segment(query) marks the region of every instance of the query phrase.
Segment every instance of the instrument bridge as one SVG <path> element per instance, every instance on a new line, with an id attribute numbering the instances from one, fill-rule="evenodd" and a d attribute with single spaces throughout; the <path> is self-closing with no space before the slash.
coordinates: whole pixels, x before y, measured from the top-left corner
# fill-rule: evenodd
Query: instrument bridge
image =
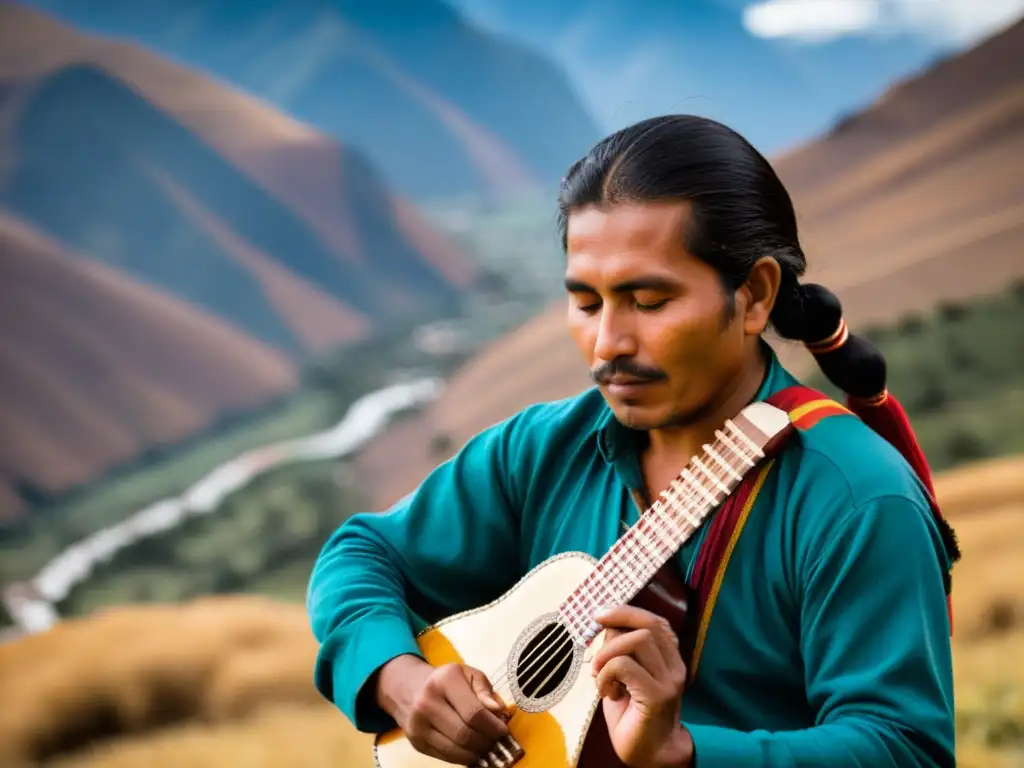
<path id="1" fill-rule="evenodd" d="M 511 734 L 499 742 L 486 756 L 479 759 L 468 768 L 510 768 L 518 763 L 525 755 L 525 751 Z"/>

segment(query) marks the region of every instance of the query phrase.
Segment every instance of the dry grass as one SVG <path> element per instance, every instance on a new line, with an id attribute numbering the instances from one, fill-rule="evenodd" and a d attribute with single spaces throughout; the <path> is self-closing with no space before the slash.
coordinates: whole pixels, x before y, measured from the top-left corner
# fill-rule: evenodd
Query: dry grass
<path id="1" fill-rule="evenodd" d="M 373 764 L 370 737 L 353 730 L 336 711 L 325 706 L 316 708 L 304 707 L 274 707 L 248 720 L 220 726 L 194 725 L 172 729 L 158 735 L 124 740 L 53 762 L 51 768 L 184 768 L 226 768 L 231 765 L 252 768 L 370 768 Z"/>
<path id="2" fill-rule="evenodd" d="M 73 755 L 74 764 L 107 765 L 295 765 L 304 745 L 336 761 L 346 755 L 345 765 L 358 766 L 370 743 L 321 700 L 310 682 L 316 647 L 301 607 L 274 603 L 261 598 L 239 597 L 202 599 L 183 606 L 129 607 L 108 609 L 89 618 L 60 624 L 53 631 L 0 647 L 0 687 L 4 701 L 19 704 L 0 708 L 0 766 L 31 764 L 93 744 L 92 751 Z M 268 748 L 264 763 L 236 757 L 236 749 Z M 286 708 L 272 718 L 261 712 L 268 707 Z M 296 706 L 306 726 L 295 728 Z M 216 740 L 221 747 L 205 746 Z"/>
<path id="3" fill-rule="evenodd" d="M 336 710 L 322 702 L 310 683 L 315 646 L 301 608 L 242 596 L 201 600 L 182 606 L 113 608 L 86 619 L 66 622 L 49 633 L 0 646 L 0 690 L 4 701 L 18 704 L 0 708 L 0 766 L 30 765 L 59 752 L 48 764 L 65 768 L 118 768 L 143 765 L 157 768 L 241 765 L 256 768 L 339 766 L 362 768 L 371 766 L 370 737 L 356 732 Z M 954 574 L 956 629 L 954 648 L 960 734 L 959 763 L 964 768 L 997 768 L 1022 764 L 1024 741 L 1024 666 L 1011 662 L 1024 648 L 1024 472 L 1024 455 L 951 472 L 937 477 L 938 492 L 957 529 L 965 556 Z"/>
<path id="4" fill-rule="evenodd" d="M 1024 665 L 1012 661 L 1024 651 L 1024 518 L 1024 455 L 989 462 L 944 473 L 936 478 L 937 494 L 959 537 L 963 558 L 954 571 L 954 656 L 958 721 L 958 761 L 961 768 L 998 768 L 1024 765 Z"/>

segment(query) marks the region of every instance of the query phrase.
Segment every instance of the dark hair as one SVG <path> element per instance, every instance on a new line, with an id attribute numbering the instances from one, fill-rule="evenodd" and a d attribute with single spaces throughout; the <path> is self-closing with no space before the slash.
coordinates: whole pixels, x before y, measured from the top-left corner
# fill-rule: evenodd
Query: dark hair
<path id="1" fill-rule="evenodd" d="M 569 168 L 559 193 L 559 228 L 563 251 L 567 246 L 567 225 L 570 212 L 591 205 L 683 199 L 691 204 L 690 222 L 683 235 L 688 251 L 717 270 L 729 298 L 746 280 L 755 262 L 766 254 L 775 258 L 781 267 L 781 283 L 770 321 L 780 336 L 807 344 L 826 377 L 850 396 L 868 399 L 885 392 L 885 362 L 879 350 L 867 340 L 848 333 L 838 298 L 822 286 L 798 282 L 806 269 L 806 258 L 799 241 L 796 217 L 790 195 L 768 161 L 742 135 L 714 120 L 692 115 L 668 115 L 644 120 L 607 136 Z"/>
<path id="2" fill-rule="evenodd" d="M 747 278 L 756 261 L 766 255 L 776 258 L 781 268 L 781 282 L 770 320 L 780 337 L 804 343 L 829 381 L 870 410 L 888 400 L 885 359 L 874 344 L 849 332 L 839 299 L 823 285 L 799 283 L 807 264 L 799 239 L 795 211 L 787 190 L 768 161 L 741 135 L 719 122 L 692 115 L 668 115 L 645 120 L 607 136 L 570 167 L 559 193 L 559 226 L 563 250 L 567 249 L 567 225 L 570 212 L 589 205 L 683 199 L 691 204 L 691 215 L 684 236 L 687 250 L 716 269 L 730 299 Z M 937 519 L 946 550 L 954 563 L 960 557 L 955 532 L 940 515 Z M 912 433 L 903 440 L 910 443 L 906 456 L 919 449 Z M 929 474 L 923 453 L 918 457 L 923 466 L 915 470 Z M 949 574 L 943 579 L 949 592 Z"/>

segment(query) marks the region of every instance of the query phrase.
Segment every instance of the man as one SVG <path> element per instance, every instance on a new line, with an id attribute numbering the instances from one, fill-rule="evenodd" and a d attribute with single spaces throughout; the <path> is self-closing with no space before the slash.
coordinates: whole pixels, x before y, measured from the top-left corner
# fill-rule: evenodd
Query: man
<path id="1" fill-rule="evenodd" d="M 307 598 L 313 629 L 320 644 L 315 685 L 362 731 L 379 732 L 399 725 L 419 750 L 451 762 L 468 764 L 506 732 L 500 703 L 480 671 L 457 666 L 435 670 L 419 657 L 413 633 L 419 620 L 428 622 L 494 600 L 543 559 L 570 549 L 601 556 L 638 516 L 636 498 L 653 499 L 725 421 L 749 404 L 796 382 L 762 339 L 770 324 L 784 337 L 813 342 L 812 317 L 836 297 L 800 286 L 805 261 L 789 196 L 766 160 L 736 133 L 717 123 L 688 115 L 647 120 L 604 139 L 570 169 L 559 196 L 569 328 L 598 386 L 564 401 L 534 405 L 477 435 L 388 512 L 351 517 L 327 543 L 313 571 Z M 944 580 L 952 561 L 924 485 L 898 451 L 853 414 L 821 420 L 784 448 L 760 490 L 722 581 L 696 678 L 689 683 L 676 639 L 659 617 L 629 605 L 599 618 L 611 638 L 593 660 L 611 743 L 624 764 L 641 768 L 752 766 L 954 766 L 954 719 L 949 621 Z M 859 340 L 828 372 L 851 393 L 874 362 L 856 359 Z M 704 534 L 687 541 L 675 560 L 681 574 L 690 574 Z"/>

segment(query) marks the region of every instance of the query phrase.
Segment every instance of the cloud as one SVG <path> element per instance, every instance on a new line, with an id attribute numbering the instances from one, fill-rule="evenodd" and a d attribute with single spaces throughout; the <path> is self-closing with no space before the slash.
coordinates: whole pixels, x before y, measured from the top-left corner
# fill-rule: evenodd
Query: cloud
<path id="1" fill-rule="evenodd" d="M 998 31 L 1024 14 L 1024 0 L 762 0 L 744 8 L 743 24 L 752 35 L 765 38 L 787 38 L 806 43 L 822 43 L 848 36 L 871 36 L 903 34 L 917 35 L 942 44 L 969 45 Z"/>

